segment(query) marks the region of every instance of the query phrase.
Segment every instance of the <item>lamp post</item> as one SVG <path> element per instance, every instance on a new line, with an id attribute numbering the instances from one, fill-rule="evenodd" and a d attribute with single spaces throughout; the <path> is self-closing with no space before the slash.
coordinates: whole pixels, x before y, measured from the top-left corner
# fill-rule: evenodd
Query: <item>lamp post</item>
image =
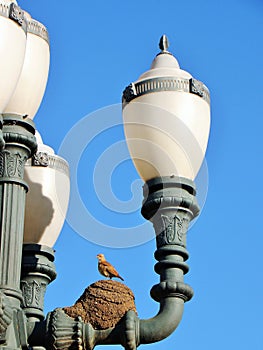
<path id="1" fill-rule="evenodd" d="M 207 145 L 210 123 L 209 92 L 205 86 L 179 67 L 177 60 L 168 51 L 168 40 L 164 35 L 160 42 L 161 51 L 154 60 L 151 69 L 123 91 L 123 112 L 124 126 L 128 147 L 135 166 L 144 181 L 142 215 L 153 223 L 156 234 L 157 249 L 155 255 L 157 262 L 154 269 L 160 276 L 160 282 L 151 289 L 151 296 L 161 305 L 157 315 L 147 320 L 141 320 L 134 311 L 128 311 L 117 325 L 106 329 L 94 329 L 91 324 L 83 321 L 80 316 L 71 317 L 61 308 L 56 309 L 44 317 L 43 306 L 46 287 L 56 277 L 53 246 L 63 225 L 69 198 L 69 179 L 68 166 L 65 160 L 55 155 L 53 150 L 44 144 L 39 133 L 35 133 L 33 119 L 42 100 L 47 80 L 49 65 L 49 43 L 46 28 L 18 7 L 15 2 L 1 0 L 0 5 L 0 27 L 6 39 L 6 46 L 0 49 L 8 52 L 10 36 L 18 44 L 11 47 L 18 51 L 11 54 L 5 65 L 13 79 L 12 86 L 10 77 L 7 90 L 1 79 L 0 86 L 0 110 L 3 120 L 0 162 L 0 348 L 11 349 L 43 348 L 48 349 L 92 349 L 99 344 L 122 344 L 125 349 L 134 350 L 140 345 L 155 342 L 165 338 L 175 330 L 182 317 L 184 302 L 190 300 L 193 294 L 191 287 L 184 283 L 183 276 L 188 270 L 187 264 L 186 235 L 189 222 L 198 215 L 199 209 L 195 196 L 196 192 L 193 181 L 202 163 Z M 10 69 L 11 57 L 15 62 L 15 71 Z"/>
<path id="2" fill-rule="evenodd" d="M 151 297 L 160 303 L 160 311 L 153 319 L 140 321 L 140 343 L 149 343 L 158 341 L 165 338 L 175 330 L 182 317 L 184 302 L 190 300 L 193 294 L 192 288 L 183 282 L 183 275 L 188 272 L 188 267 L 185 262 L 188 258 L 188 253 L 186 249 L 186 235 L 189 224 L 199 213 L 194 180 L 200 168 L 204 158 L 207 145 L 210 125 L 210 117 L 209 92 L 204 84 L 194 79 L 188 72 L 181 70 L 176 59 L 168 50 L 168 38 L 164 35 L 160 40 L 159 46 L 162 51 L 155 57 L 150 70 L 141 75 L 137 81 L 131 84 L 123 92 L 123 115 L 126 138 L 131 157 L 138 172 L 145 182 L 144 189 L 144 200 L 141 213 L 144 217 L 152 222 L 155 230 L 157 249 L 154 256 L 158 261 L 154 269 L 160 276 L 160 283 L 152 288 Z"/>
<path id="3" fill-rule="evenodd" d="M 18 7 L 17 3 L 6 0 L 1 0 L 0 5 L 0 22 L 1 42 L 0 46 L 2 61 L 1 67 L 0 98 L 0 110 L 2 121 L 2 131 L 0 159 L 0 278 L 0 347 L 12 349 L 28 347 L 27 323 L 31 320 L 38 320 L 43 318 L 42 308 L 43 290 L 48 282 L 55 278 L 55 273 L 52 263 L 53 255 L 52 245 L 57 237 L 64 220 L 65 204 L 61 212 L 56 202 L 61 203 L 57 189 L 55 192 L 55 177 L 60 179 L 65 186 L 68 182 L 67 163 L 55 155 L 50 154 L 50 149 L 45 148 L 40 139 L 35 137 L 35 127 L 32 121 L 39 107 L 43 97 L 47 81 L 49 66 L 49 41 L 46 28 Z M 39 205 L 38 215 L 45 214 L 34 219 L 38 221 L 37 228 L 33 217 L 34 212 L 32 208 L 28 209 L 32 202 L 32 195 Z M 50 235 L 44 217 L 52 223 L 52 239 Z M 68 198 L 68 187 L 64 187 L 66 206 Z M 30 221 L 25 214 L 25 209 L 31 211 Z M 21 272 L 23 241 L 24 241 L 23 267 Z M 62 180 L 59 172 L 65 174 Z M 30 185 L 30 190 L 26 200 L 26 195 Z M 50 243 L 51 247 L 41 245 Z M 36 153 L 38 143 L 40 150 Z M 47 214 L 53 215 L 47 219 Z M 37 166 L 39 171 L 34 171 Z M 51 209 L 47 212 L 50 205 Z"/>

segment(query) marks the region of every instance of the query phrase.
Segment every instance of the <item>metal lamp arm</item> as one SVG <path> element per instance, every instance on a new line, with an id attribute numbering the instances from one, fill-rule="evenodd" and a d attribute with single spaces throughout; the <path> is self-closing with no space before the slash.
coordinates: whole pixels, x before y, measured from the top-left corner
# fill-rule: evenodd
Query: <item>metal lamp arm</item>
<path id="1" fill-rule="evenodd" d="M 150 319 L 144 320 L 140 320 L 140 327 L 139 331 L 140 335 L 140 344 L 147 344 L 157 342 L 166 338 L 173 333 L 181 321 L 184 309 L 184 302 L 181 298 L 173 297 L 166 299 L 161 305 L 159 313 L 154 317 Z"/>

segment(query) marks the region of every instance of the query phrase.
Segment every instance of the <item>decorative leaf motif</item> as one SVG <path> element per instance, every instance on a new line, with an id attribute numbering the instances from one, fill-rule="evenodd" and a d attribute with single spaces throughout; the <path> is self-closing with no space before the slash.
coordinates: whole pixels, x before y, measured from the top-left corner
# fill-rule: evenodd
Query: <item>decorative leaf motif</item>
<path id="1" fill-rule="evenodd" d="M 15 153 L 15 154 L 5 150 L 1 152 L 0 153 L 0 176 L 3 177 L 16 177 L 23 178 L 24 170 L 24 165 L 27 158 L 19 153 Z"/>
<path id="2" fill-rule="evenodd" d="M 42 297 L 42 289 L 40 284 L 34 281 L 33 284 L 34 282 L 34 295 L 35 303 L 37 306 L 41 305 Z"/>
<path id="3" fill-rule="evenodd" d="M 177 244 L 184 245 L 184 239 L 186 235 L 188 229 L 189 221 L 187 218 L 181 218 L 177 215 L 173 216 L 161 215 L 160 219 L 155 221 L 154 225 L 157 236 L 157 242 L 158 246 L 162 246 L 168 244 Z"/>
<path id="4" fill-rule="evenodd" d="M 7 174 L 10 178 L 11 177 L 15 176 L 17 164 L 17 160 L 14 156 L 14 155 L 10 153 L 6 155 L 7 169 Z"/>
<path id="5" fill-rule="evenodd" d="M 26 157 L 22 158 L 20 154 L 18 154 L 17 157 L 17 173 L 18 177 L 23 178 L 24 172 L 24 166 L 26 159 Z"/>
<path id="6" fill-rule="evenodd" d="M 168 219 L 168 217 L 163 215 L 160 216 L 162 217 L 158 220 L 156 220 L 154 221 L 154 225 L 156 236 L 157 244 L 158 246 L 162 246 L 166 244 L 167 244 L 166 235 L 166 222 Z"/>
<path id="7" fill-rule="evenodd" d="M 184 236 L 186 235 L 188 227 L 188 220 L 184 218 L 182 219 L 181 219 L 178 217 L 176 217 L 176 224 L 177 228 L 176 230 L 179 241 L 182 241 Z"/>
<path id="8" fill-rule="evenodd" d="M 174 217 L 170 217 L 162 215 L 161 217 L 164 225 L 164 227 L 166 242 L 168 244 L 172 244 L 170 243 L 174 242 L 175 236 L 175 226 Z"/>
<path id="9" fill-rule="evenodd" d="M 32 285 L 25 281 L 22 281 L 21 283 L 21 287 L 24 299 L 24 306 L 28 307 L 32 305 L 33 301 L 33 290 Z"/>
<path id="10" fill-rule="evenodd" d="M 27 307 L 41 307 L 43 304 L 44 297 L 44 293 L 46 285 L 43 283 L 37 283 L 39 282 L 33 280 L 32 282 L 24 281 L 21 282 L 21 287 L 24 299 L 24 306 Z"/>

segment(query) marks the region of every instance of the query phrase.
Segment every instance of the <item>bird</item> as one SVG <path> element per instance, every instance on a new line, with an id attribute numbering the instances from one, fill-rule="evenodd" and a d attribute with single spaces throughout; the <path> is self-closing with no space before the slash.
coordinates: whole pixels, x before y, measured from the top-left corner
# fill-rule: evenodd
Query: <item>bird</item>
<path id="1" fill-rule="evenodd" d="M 110 263 L 106 261 L 104 254 L 99 254 L 97 255 L 98 261 L 98 269 L 101 275 L 106 276 L 104 277 L 109 277 L 110 279 L 114 277 L 121 279 L 123 282 L 124 280 L 119 274 L 116 270 Z"/>

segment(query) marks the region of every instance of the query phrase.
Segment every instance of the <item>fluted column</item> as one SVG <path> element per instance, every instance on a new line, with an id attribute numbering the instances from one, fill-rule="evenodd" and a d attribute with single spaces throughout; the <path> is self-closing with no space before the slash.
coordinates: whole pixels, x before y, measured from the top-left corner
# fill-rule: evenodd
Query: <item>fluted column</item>
<path id="1" fill-rule="evenodd" d="M 4 115 L 3 120 L 3 135 L 5 142 L 5 148 L 0 153 L 0 289 L 8 298 L 11 305 L 15 308 L 19 308 L 22 297 L 20 289 L 21 262 L 22 254 L 23 234 L 25 203 L 25 198 L 27 190 L 27 186 L 23 179 L 25 162 L 35 151 L 37 146 L 34 134 L 35 133 L 34 124 L 30 119 L 26 119 L 21 116 L 15 115 Z"/>

